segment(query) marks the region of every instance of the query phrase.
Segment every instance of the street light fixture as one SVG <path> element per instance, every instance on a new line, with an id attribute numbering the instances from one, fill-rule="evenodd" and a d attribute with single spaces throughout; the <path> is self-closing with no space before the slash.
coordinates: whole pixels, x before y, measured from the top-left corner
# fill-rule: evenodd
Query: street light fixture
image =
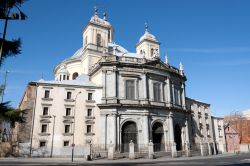
<path id="1" fill-rule="evenodd" d="M 74 111 L 74 115 L 73 119 L 74 119 L 73 131 L 73 135 L 72 148 L 72 159 L 71 157 L 73 163 L 74 153 L 74 149 L 75 145 L 74 141 L 75 129 L 75 122 L 76 124 L 75 119 L 76 105 L 76 101 L 79 94 L 81 94 L 81 91 L 79 91 L 76 95 L 75 100 Z"/>
<path id="2" fill-rule="evenodd" d="M 6 89 L 7 77 L 8 73 L 10 73 L 7 69 L 5 73 L 4 85 L 2 86 L 1 87 L 1 94 L 2 92 L 1 96 L 2 94 L 1 100 L 1 104 L 3 102 L 5 90 Z"/>

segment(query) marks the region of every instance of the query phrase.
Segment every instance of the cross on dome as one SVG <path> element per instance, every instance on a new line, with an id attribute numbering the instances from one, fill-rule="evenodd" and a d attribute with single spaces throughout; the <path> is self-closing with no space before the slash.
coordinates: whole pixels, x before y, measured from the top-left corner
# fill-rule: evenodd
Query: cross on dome
<path id="1" fill-rule="evenodd" d="M 148 32 L 149 27 L 148 26 L 148 22 L 146 20 L 145 25 L 145 32 Z"/>
<path id="2" fill-rule="evenodd" d="M 96 6 L 94 6 L 94 15 L 98 15 L 98 10 Z"/>

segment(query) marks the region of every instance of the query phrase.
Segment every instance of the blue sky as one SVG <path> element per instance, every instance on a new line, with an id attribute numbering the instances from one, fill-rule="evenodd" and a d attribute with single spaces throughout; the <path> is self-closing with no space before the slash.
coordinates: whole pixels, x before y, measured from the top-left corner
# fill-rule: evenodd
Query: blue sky
<path id="1" fill-rule="evenodd" d="M 13 21 L 9 23 L 7 34 L 7 39 L 21 37 L 23 42 L 22 50 L 22 54 L 15 58 L 8 58 L 5 62 L 0 71 L 0 82 L 3 83 L 5 70 L 10 70 L 7 81 L 7 87 L 5 99 L 12 101 L 12 105 L 16 107 L 21 99 L 28 81 L 39 80 L 43 74 L 44 79 L 49 80 L 53 79 L 53 70 L 55 65 L 74 54 L 77 49 L 81 47 L 82 41 L 82 30 L 90 19 L 93 14 L 93 6 L 98 6 L 100 15 L 105 8 L 107 12 L 107 17 L 115 29 L 115 42 L 123 46 L 133 53 L 135 50 L 135 45 L 144 31 L 144 24 L 147 19 L 149 26 L 149 31 L 156 36 L 161 43 L 161 57 L 163 58 L 166 51 L 168 52 L 170 64 L 178 67 L 179 63 L 182 62 L 187 76 L 186 88 L 187 96 L 199 100 L 210 103 L 213 114 L 217 116 L 228 114 L 233 111 L 240 111 L 250 108 L 250 89 L 249 85 L 250 79 L 250 1 L 246 0 L 151 0 L 126 0 L 122 1 L 108 0 L 97 0 L 93 1 L 85 0 L 76 0 L 72 1 L 60 0 L 51 0 L 33 1 L 29 0 L 23 5 L 22 10 L 30 17 L 25 21 Z M 3 29 L 3 21 L 0 24 L 1 32 Z"/>

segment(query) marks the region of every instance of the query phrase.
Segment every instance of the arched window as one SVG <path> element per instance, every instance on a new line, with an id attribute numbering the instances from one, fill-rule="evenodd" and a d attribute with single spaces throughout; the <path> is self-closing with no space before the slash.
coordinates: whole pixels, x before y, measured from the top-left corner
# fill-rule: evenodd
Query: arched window
<path id="1" fill-rule="evenodd" d="M 74 74 L 73 72 L 72 80 L 74 80 L 78 77 L 78 73 L 76 71 Z"/>
<path id="2" fill-rule="evenodd" d="M 151 55 L 152 57 L 154 53 L 154 49 L 152 47 L 151 51 Z"/>
<path id="3" fill-rule="evenodd" d="M 141 49 L 140 52 L 141 56 L 143 53 L 143 51 Z"/>
<path id="4" fill-rule="evenodd" d="M 96 42 L 97 46 L 101 46 L 101 34 L 98 33 L 96 37 Z"/>

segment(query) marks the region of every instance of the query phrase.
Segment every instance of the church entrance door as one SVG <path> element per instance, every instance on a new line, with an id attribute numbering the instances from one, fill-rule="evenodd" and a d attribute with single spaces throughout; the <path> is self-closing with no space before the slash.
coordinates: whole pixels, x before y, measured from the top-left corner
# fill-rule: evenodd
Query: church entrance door
<path id="1" fill-rule="evenodd" d="M 153 141 L 154 147 L 154 151 L 164 151 L 164 134 L 163 127 L 162 123 L 157 122 L 153 125 L 152 130 Z"/>
<path id="2" fill-rule="evenodd" d="M 177 124 L 176 123 L 175 128 L 174 137 L 176 145 L 176 150 L 178 151 L 182 150 L 182 144 L 181 133 L 181 129 L 179 125 Z"/>
<path id="3" fill-rule="evenodd" d="M 138 151 L 137 140 L 137 127 L 135 122 L 129 121 L 127 122 L 125 122 L 122 127 L 121 135 L 122 141 L 121 152 L 129 152 L 129 144 L 131 141 L 132 140 L 135 146 L 135 151 Z"/>

